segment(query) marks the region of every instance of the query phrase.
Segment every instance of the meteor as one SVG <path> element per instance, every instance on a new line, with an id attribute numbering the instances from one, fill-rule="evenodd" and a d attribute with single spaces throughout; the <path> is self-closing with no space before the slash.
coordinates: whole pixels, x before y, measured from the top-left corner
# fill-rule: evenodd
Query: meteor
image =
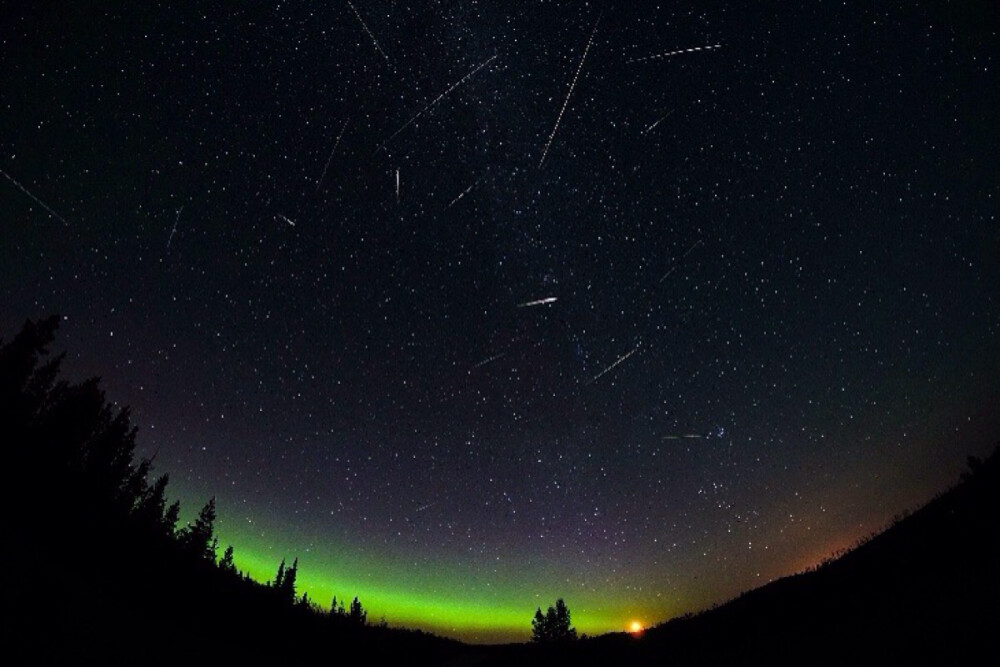
<path id="1" fill-rule="evenodd" d="M 525 302 L 517 305 L 518 308 L 529 307 L 550 304 L 556 302 L 558 299 L 558 297 L 547 297 L 541 299 Z"/>
<path id="2" fill-rule="evenodd" d="M 316 184 L 317 190 L 318 192 L 322 182 L 325 177 L 335 152 L 340 143 L 350 118 L 349 116 L 345 121 L 327 160 L 323 170 Z"/>
<path id="3" fill-rule="evenodd" d="M 641 343 L 624 355 L 620 357 L 613 363 L 607 367 L 591 379 L 587 384 L 588 385 L 592 384 L 632 356 L 636 352 L 641 348 Z"/>
<path id="4" fill-rule="evenodd" d="M 350 0 L 346 1 L 354 13 L 358 20 L 373 42 L 375 47 L 384 58 L 391 69 L 395 70 L 389 57 L 384 51 L 372 32 L 367 25 L 354 5 Z"/>
<path id="5" fill-rule="evenodd" d="M 646 128 L 641 134 L 646 134 L 653 130 L 657 126 L 664 120 L 674 113 L 675 110 L 671 109 L 669 112 L 658 119 Z"/>
<path id="6" fill-rule="evenodd" d="M 557 117 L 556 122 L 544 148 L 539 164 L 539 169 L 543 165 L 555 134 L 559 127 L 560 123 L 578 79 L 581 71 L 594 38 L 600 19 L 600 15 L 595 23 L 581 59 L 564 101 L 563 105 Z"/>
<path id="7" fill-rule="evenodd" d="M 375 152 L 377 153 L 383 149 L 388 142 L 392 140 L 427 111 L 436 105 L 442 99 L 499 56 L 495 54 L 451 86 L 432 101 L 426 105 L 383 142 Z"/>
<path id="8" fill-rule="evenodd" d="M 478 180 L 470 185 L 460 194 L 452 200 L 444 210 L 448 210 L 460 200 L 467 194 L 477 185 L 479 181 Z"/>
<path id="9" fill-rule="evenodd" d="M 168 240 L 166 246 L 166 251 L 169 252 L 170 247 L 172 239 L 176 232 L 180 216 L 182 212 L 184 207 L 182 205 L 177 212 L 174 224 L 168 237 Z"/>
<path id="10" fill-rule="evenodd" d="M 676 271 L 682 261 L 688 257 L 697 247 L 703 243 L 701 239 L 697 239 L 683 254 L 658 282 L 659 283 L 663 283 L 670 275 Z"/>
<path id="11" fill-rule="evenodd" d="M 6 172 L 0 169 L 0 173 L 15 186 L 26 195 L 37 203 L 51 215 L 65 224 L 70 225 L 67 221 L 44 202 L 41 200 Z"/>
<path id="12" fill-rule="evenodd" d="M 628 64 L 656 59 L 663 59 L 683 54 L 712 50 L 721 48 L 722 44 L 717 44 L 700 47 L 695 47 L 686 49 L 682 49 L 654 55 L 632 59 L 627 61 Z"/>
<path id="13" fill-rule="evenodd" d="M 492 356 L 477 363 L 469 369 L 469 373 L 475 370 L 502 358 L 507 355 L 505 353 L 501 353 Z"/>

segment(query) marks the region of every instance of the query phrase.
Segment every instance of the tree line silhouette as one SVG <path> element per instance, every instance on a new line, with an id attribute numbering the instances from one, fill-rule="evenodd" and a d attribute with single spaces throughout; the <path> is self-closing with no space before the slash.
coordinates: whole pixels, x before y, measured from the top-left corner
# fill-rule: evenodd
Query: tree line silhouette
<path id="1" fill-rule="evenodd" d="M 50 355 L 59 319 L 55 316 L 27 323 L 11 341 L 0 340 L 0 434 L 4 451 L 3 490 L 8 517 L 6 559 L 2 583 L 10 612 L 3 622 L 4 636 L 13 639 L 13 656 L 34 664 L 78 662 L 82 655 L 100 659 L 106 664 L 165 664 L 175 657 L 226 659 L 290 655 L 287 641 L 260 639 L 308 632 L 372 643 L 372 633 L 389 631 L 384 621 L 375 628 L 367 623 L 367 612 L 356 596 L 347 607 L 335 597 L 328 611 L 297 591 L 298 559 L 280 562 L 274 580 L 260 583 L 237 569 L 231 544 L 219 558 L 214 497 L 205 504 L 194 521 L 178 529 L 180 503 L 167 500 L 168 474 L 152 477 L 153 460 L 136 457 L 136 432 L 129 408 L 109 404 L 95 377 L 74 385 L 58 378 L 64 355 Z M 391 652 L 413 643 L 443 651 L 451 642 L 421 632 L 393 629 L 391 639 L 378 650 Z M 188 644 L 169 641 L 169 637 L 189 635 Z M 48 637 L 48 641 L 30 641 L 29 637 Z"/>

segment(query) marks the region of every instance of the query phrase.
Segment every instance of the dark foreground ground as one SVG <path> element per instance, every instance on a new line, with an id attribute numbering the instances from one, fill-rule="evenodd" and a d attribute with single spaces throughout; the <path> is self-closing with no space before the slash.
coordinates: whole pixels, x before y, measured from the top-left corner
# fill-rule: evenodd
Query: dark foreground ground
<path id="1" fill-rule="evenodd" d="M 467 646 L 427 635 L 396 630 L 333 628 L 297 609 L 278 611 L 236 586 L 228 590 L 205 572 L 190 571 L 165 580 L 146 567 L 125 567 L 130 581 L 114 583 L 114 567 L 98 581 L 82 577 L 71 560 L 64 561 L 66 571 L 48 581 L 65 595 L 54 604 L 27 605 L 30 622 L 8 624 L 18 664 L 76 664 L 84 661 L 105 664 L 321 664 L 353 657 L 381 664 L 495 665 L 570 665 L 871 664 L 981 664 L 980 656 L 997 656 L 1000 621 L 1000 465 L 995 454 L 964 482 L 856 550 L 818 570 L 782 579 L 708 612 L 650 629 L 642 638 L 612 634 L 562 646 L 513 645 L 494 647 Z M 121 559 L 143 562 L 138 552 L 122 544 Z M 27 641 L 27 624 L 41 642 Z M 30 567 L 14 574 L 30 578 Z"/>

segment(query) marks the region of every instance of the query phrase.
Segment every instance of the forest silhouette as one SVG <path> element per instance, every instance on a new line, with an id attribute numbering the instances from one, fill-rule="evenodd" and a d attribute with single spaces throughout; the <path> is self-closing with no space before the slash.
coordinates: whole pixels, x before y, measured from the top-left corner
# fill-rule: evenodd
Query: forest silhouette
<path id="1" fill-rule="evenodd" d="M 6 458 L 3 484 L 9 518 L 3 586 L 5 591 L 4 653 L 18 664 L 251 664 L 286 664 L 312 655 L 328 657 L 348 647 L 372 659 L 391 662 L 416 653 L 432 661 L 454 654 L 459 643 L 419 632 L 369 625 L 362 603 L 356 596 L 346 609 L 335 598 L 328 610 L 296 591 L 298 561 L 278 563 L 275 580 L 261 583 L 236 570 L 233 545 L 220 555 L 214 528 L 216 505 L 210 498 L 191 524 L 178 528 L 179 503 L 167 501 L 168 475 L 152 478 L 152 461 L 135 457 L 136 433 L 128 408 L 114 409 L 94 378 L 75 385 L 58 379 L 62 355 L 49 356 L 59 320 L 57 316 L 29 323 L 9 342 L 0 341 L 0 414 Z"/>
<path id="2" fill-rule="evenodd" d="M 209 499 L 192 523 L 178 528 L 180 505 L 167 499 L 168 475 L 153 476 L 153 461 L 135 457 L 136 433 L 128 408 L 116 409 L 106 398 L 96 378 L 72 385 L 59 378 L 62 356 L 49 354 L 59 322 L 55 317 L 27 323 L 13 339 L 0 342 L 0 435 L 4 445 L 3 486 L 8 519 L 3 582 L 5 607 L 3 625 L 6 664 L 47 665 L 288 664 L 356 658 L 380 664 L 526 665 L 667 664 L 965 664 L 983 655 L 996 655 L 1000 608 L 1000 458 L 996 450 L 985 460 L 972 458 L 961 482 L 916 512 L 811 571 L 781 579 L 716 608 L 650 628 L 640 638 L 621 633 L 577 639 L 562 598 L 546 614 L 525 612 L 534 643 L 474 647 L 423 632 L 367 623 L 367 611 L 356 596 L 346 607 L 343 599 L 324 606 L 297 591 L 298 560 L 278 563 L 274 580 L 259 583 L 237 569 L 231 544 L 219 556 L 215 499 Z"/>

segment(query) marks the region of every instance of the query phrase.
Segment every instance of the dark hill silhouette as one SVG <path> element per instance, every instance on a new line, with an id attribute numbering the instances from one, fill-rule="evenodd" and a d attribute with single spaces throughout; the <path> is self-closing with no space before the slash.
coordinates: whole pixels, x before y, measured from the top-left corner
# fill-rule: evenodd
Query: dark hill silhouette
<path id="1" fill-rule="evenodd" d="M 728 662 L 755 657 L 763 662 L 793 664 L 967 664 L 978 661 L 982 650 L 995 655 L 1000 613 L 1000 459 L 996 452 L 962 483 L 851 552 L 817 570 L 783 579 L 744 595 L 725 606 L 694 619 L 667 624 L 648 632 L 646 639 L 652 648 L 688 656 L 690 664 L 700 664 L 698 657 L 704 646 L 713 647 L 718 660 Z"/>
<path id="2" fill-rule="evenodd" d="M 281 564 L 274 582 L 261 585 L 235 571 L 230 547 L 220 559 L 213 533 L 215 502 L 209 500 L 194 523 L 177 531 L 178 505 L 166 502 L 167 477 L 151 480 L 152 461 L 134 459 L 135 435 L 127 409 L 113 410 L 93 379 L 74 386 L 58 380 L 60 357 L 48 359 L 57 319 L 29 322 L 11 342 L 0 341 L 0 439 L 5 463 L 0 469 L 6 520 L 3 576 L 3 660 L 10 665 L 104 664 L 109 665 L 305 664 L 360 658 L 376 664 L 527 665 L 910 664 L 969 664 L 997 654 L 1000 617 L 1000 455 L 996 451 L 985 461 L 970 460 L 970 473 L 956 487 L 851 552 L 817 570 L 776 581 L 713 610 L 649 629 L 640 640 L 620 633 L 576 641 L 486 647 L 468 646 L 420 632 L 365 624 L 362 604 L 355 598 L 350 613 L 326 613 L 295 592 L 296 561 Z M 531 618 L 530 608 L 525 615 L 526 636 Z"/>
<path id="3" fill-rule="evenodd" d="M 640 639 L 618 633 L 578 642 L 559 654 L 557 662 L 578 665 L 738 665 L 928 665 L 991 664 L 997 657 L 1000 637 L 1000 448 L 985 461 L 970 459 L 971 470 L 957 486 L 841 557 L 808 572 L 780 579 L 699 615 L 677 619 L 646 631 Z M 487 664 L 543 664 L 555 658 L 520 647 L 506 647 Z"/>

